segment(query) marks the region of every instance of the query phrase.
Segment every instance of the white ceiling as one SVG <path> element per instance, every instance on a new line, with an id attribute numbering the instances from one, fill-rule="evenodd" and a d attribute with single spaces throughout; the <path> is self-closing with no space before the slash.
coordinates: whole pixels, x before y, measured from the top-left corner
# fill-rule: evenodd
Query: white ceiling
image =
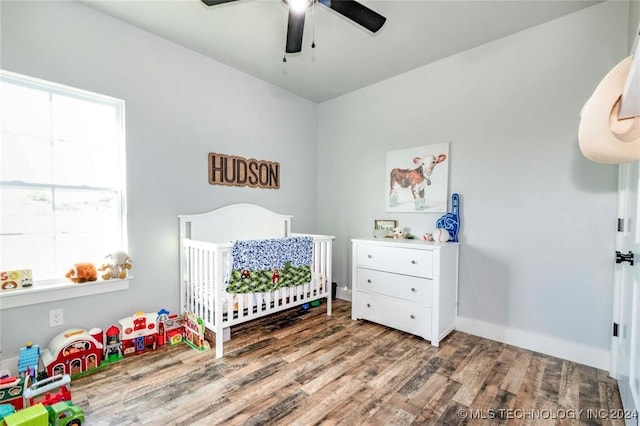
<path id="1" fill-rule="evenodd" d="M 241 0 L 209 8 L 197 0 L 80 0 L 89 6 L 233 67 L 314 101 L 321 102 L 372 84 L 471 48 L 593 5 L 601 1 L 563 0 L 468 1 L 452 0 L 361 0 L 363 4 L 386 17 L 387 21 L 381 30 L 374 35 L 321 4 L 315 5 L 315 20 L 310 10 L 307 14 L 302 53 L 288 56 L 283 63 L 287 8 L 281 0 Z M 310 48 L 315 28 L 316 49 Z"/>

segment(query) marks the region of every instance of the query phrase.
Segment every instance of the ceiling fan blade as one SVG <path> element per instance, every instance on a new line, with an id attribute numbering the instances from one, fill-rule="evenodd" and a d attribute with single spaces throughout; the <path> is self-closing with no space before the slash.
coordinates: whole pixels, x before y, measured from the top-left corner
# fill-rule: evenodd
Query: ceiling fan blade
<path id="1" fill-rule="evenodd" d="M 370 31 L 374 33 L 378 31 L 382 27 L 386 20 L 387 19 L 383 16 L 354 0 L 319 0 L 320 3 L 328 7 Z"/>
<path id="2" fill-rule="evenodd" d="M 286 53 L 296 53 L 302 51 L 302 43 L 305 17 L 305 13 L 295 13 L 289 10 L 288 19 L 288 24 L 286 42 Z"/>
<path id="3" fill-rule="evenodd" d="M 236 1 L 238 0 L 200 0 L 207 6 L 214 6 L 230 2 Z"/>

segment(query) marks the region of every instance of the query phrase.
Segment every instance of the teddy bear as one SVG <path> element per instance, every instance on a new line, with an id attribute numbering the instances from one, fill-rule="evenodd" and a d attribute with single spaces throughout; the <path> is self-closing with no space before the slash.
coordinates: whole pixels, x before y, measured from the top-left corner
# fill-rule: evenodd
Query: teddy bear
<path id="1" fill-rule="evenodd" d="M 395 227 L 393 230 L 393 231 L 392 235 L 394 239 L 406 239 L 408 235 L 408 234 L 405 230 L 400 227 Z"/>
<path id="2" fill-rule="evenodd" d="M 116 279 L 125 279 L 128 274 L 128 270 L 132 268 L 132 263 L 127 253 L 123 251 L 116 251 L 104 257 L 112 259 L 111 261 L 102 265 L 99 269 L 102 272 L 104 272 L 101 276 L 103 280 Z"/>
<path id="3" fill-rule="evenodd" d="M 97 270 L 94 264 L 86 262 L 84 263 L 77 263 L 64 275 L 74 283 L 82 283 L 90 281 L 97 281 Z"/>

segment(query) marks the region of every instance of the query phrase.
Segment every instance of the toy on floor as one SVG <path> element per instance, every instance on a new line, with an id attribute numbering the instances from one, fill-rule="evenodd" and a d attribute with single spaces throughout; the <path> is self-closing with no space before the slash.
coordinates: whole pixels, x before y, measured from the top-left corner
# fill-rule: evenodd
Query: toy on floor
<path id="1" fill-rule="evenodd" d="M 4 418 L 12 414 L 16 411 L 14 406 L 10 404 L 0 404 L 0 424 L 3 424 L 2 421 Z"/>
<path id="2" fill-rule="evenodd" d="M 39 381 L 26 388 L 24 392 L 24 398 L 27 406 L 32 406 L 40 403 L 46 406 L 50 406 L 62 401 L 71 401 L 72 397 L 70 387 L 71 377 L 67 374 L 63 374 L 47 378 Z"/>
<path id="3" fill-rule="evenodd" d="M 78 329 L 69 329 L 55 336 L 50 342 L 48 347 L 40 353 L 39 345 L 34 345 L 30 342 L 20 351 L 19 364 L 20 376 L 11 377 L 9 370 L 0 370 L 0 403 L 11 403 L 17 410 L 23 407 L 23 395 L 31 384 L 41 385 L 43 381 L 37 379 L 67 375 L 74 378 L 99 370 L 130 355 L 136 355 L 155 349 L 160 345 L 167 344 L 174 345 L 184 341 L 196 350 L 203 351 L 211 348 L 205 337 L 206 330 L 201 318 L 190 312 L 183 314 L 170 314 L 165 308 L 157 312 L 151 313 L 138 312 L 131 316 L 120 320 L 118 326 L 110 326 L 105 333 L 98 327 L 90 330 Z M 40 364 L 45 368 L 38 373 Z M 58 402 L 49 399 L 49 403 Z M 63 399 L 69 400 L 70 396 Z"/>
<path id="4" fill-rule="evenodd" d="M 26 377 L 11 376 L 6 369 L 2 374 L 0 381 L 0 404 L 4 405 L 8 404 L 13 406 L 16 411 L 24 407 L 24 400 L 23 395 L 26 387 L 30 385 L 31 381 L 31 376 L 26 374 Z"/>
<path id="5" fill-rule="evenodd" d="M 162 309 L 158 311 L 158 345 L 162 345 L 166 344 L 173 345 L 179 344 L 183 341 L 184 323 L 184 316 L 170 313 L 167 309 Z"/>
<path id="6" fill-rule="evenodd" d="M 191 312 L 187 311 L 184 315 L 184 340 L 188 345 L 197 350 L 203 351 L 209 349 L 210 349 L 209 343 L 205 340 L 205 327 L 202 319 Z"/>
<path id="7" fill-rule="evenodd" d="M 115 362 L 123 358 L 122 346 L 120 338 L 120 329 L 115 326 L 111 326 L 106 330 L 104 337 L 104 343 L 103 347 L 104 351 L 103 362 Z"/>
<path id="8" fill-rule="evenodd" d="M 31 379 L 35 379 L 37 373 L 38 365 L 40 357 L 40 352 L 39 345 L 33 345 L 32 341 L 27 341 L 26 346 L 20 349 L 18 361 L 18 374 L 20 377 L 24 377 L 27 375 L 31 375 Z"/>
<path id="9" fill-rule="evenodd" d="M 48 406 L 42 404 L 38 404 L 24 409 L 8 415 L 3 419 L 5 426 L 31 425 L 80 426 L 85 420 L 84 412 L 81 408 L 68 401 L 64 401 Z"/>
<path id="10" fill-rule="evenodd" d="M 62 374 L 76 375 L 76 374 L 97 368 L 101 364 L 103 357 L 103 338 L 101 329 L 96 328 L 89 331 L 82 329 L 69 329 L 55 336 L 49 343 L 49 347 L 42 352 L 41 358 L 44 366 L 49 377 Z"/>
<path id="11" fill-rule="evenodd" d="M 123 355 L 126 357 L 135 354 L 139 354 L 156 349 L 158 338 L 158 329 L 157 325 L 158 313 L 156 312 L 150 313 L 138 312 L 133 315 L 122 319 L 118 321 L 122 332 L 121 338 Z"/>

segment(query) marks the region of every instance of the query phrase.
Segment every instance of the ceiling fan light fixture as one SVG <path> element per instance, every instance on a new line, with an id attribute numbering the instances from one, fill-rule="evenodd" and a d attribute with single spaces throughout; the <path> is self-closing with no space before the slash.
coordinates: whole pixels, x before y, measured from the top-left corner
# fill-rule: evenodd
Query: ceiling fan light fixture
<path id="1" fill-rule="evenodd" d="M 291 12 L 298 14 L 305 13 L 308 8 L 313 1 L 314 0 L 285 0 L 285 3 L 288 5 Z"/>
<path id="2" fill-rule="evenodd" d="M 376 12 L 355 0 L 281 0 L 287 7 L 286 15 L 285 56 L 282 61 L 286 63 L 286 54 L 293 54 L 302 52 L 302 43 L 307 9 L 313 8 L 312 18 L 314 27 L 313 35 L 315 39 L 315 6 L 316 2 L 330 9 L 349 20 L 373 33 L 379 31 L 386 21 L 385 17 Z M 201 0 L 206 6 L 214 6 L 229 2 L 240 1 L 238 0 Z M 315 40 L 310 47 L 315 48 Z"/>

